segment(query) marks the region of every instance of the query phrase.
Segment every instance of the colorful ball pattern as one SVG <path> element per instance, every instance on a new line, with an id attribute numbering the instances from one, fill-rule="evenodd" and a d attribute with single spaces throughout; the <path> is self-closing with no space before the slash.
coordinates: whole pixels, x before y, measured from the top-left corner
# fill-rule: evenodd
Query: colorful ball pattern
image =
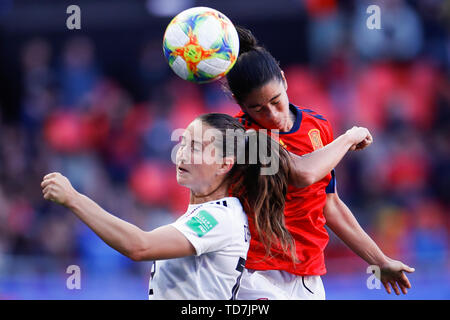
<path id="1" fill-rule="evenodd" d="M 221 78 L 231 69 L 236 61 L 239 51 L 239 39 L 237 31 L 231 21 L 223 14 L 217 10 L 205 7 L 195 7 L 186 10 L 178 14 L 169 24 L 165 32 L 163 42 L 163 48 L 165 56 L 171 68 L 177 75 L 186 80 L 197 83 L 204 83 L 213 81 Z"/>

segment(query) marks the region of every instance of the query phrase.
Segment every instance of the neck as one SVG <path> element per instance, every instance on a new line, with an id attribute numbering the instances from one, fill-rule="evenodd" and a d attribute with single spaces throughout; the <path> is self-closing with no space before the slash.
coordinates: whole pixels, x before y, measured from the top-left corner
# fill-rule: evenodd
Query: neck
<path id="1" fill-rule="evenodd" d="M 289 132 L 292 128 L 295 122 L 296 118 L 294 112 L 289 109 L 288 114 L 286 118 L 285 124 L 280 128 L 277 128 L 282 132 Z"/>
<path id="2" fill-rule="evenodd" d="M 284 117 L 284 123 L 280 124 L 278 128 L 276 128 L 282 132 L 287 132 L 291 131 L 292 127 L 294 126 L 295 120 L 295 114 L 289 107 L 289 109 L 288 113 Z"/>
<path id="3" fill-rule="evenodd" d="M 229 196 L 228 192 L 228 188 L 219 185 L 215 190 L 207 192 L 199 192 L 193 191 L 191 188 L 190 195 L 190 204 L 199 204 L 219 199 Z"/>

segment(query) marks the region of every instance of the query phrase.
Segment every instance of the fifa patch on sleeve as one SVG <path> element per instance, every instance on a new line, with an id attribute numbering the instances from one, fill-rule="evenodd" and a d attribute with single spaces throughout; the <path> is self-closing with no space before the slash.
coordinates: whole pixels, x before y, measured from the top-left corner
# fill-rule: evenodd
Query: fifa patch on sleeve
<path id="1" fill-rule="evenodd" d="M 203 210 L 186 222 L 186 225 L 195 232 L 196 232 L 199 237 L 203 236 L 215 227 L 218 223 L 217 221 L 211 214 L 204 210 Z"/>

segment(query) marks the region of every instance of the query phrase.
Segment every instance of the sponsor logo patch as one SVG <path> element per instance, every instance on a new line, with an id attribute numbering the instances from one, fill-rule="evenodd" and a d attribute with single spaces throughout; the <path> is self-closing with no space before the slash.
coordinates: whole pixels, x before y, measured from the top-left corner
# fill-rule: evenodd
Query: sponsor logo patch
<path id="1" fill-rule="evenodd" d="M 186 225 L 195 232 L 196 232 L 199 237 L 203 236 L 215 227 L 218 223 L 217 221 L 211 214 L 204 210 L 203 210 L 186 222 Z"/>

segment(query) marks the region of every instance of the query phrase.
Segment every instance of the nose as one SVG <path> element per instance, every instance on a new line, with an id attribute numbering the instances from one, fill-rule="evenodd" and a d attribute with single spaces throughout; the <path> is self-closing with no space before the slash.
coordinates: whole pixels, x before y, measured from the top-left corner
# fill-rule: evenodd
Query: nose
<path id="1" fill-rule="evenodd" d="M 181 144 L 178 148 L 176 155 L 176 163 L 177 165 L 184 164 L 186 163 L 188 158 L 187 159 L 187 154 L 186 150 L 189 149 L 185 146 L 181 146 Z"/>
<path id="2" fill-rule="evenodd" d="M 276 107 L 269 103 L 266 107 L 265 109 L 266 113 L 265 116 L 269 119 L 274 120 L 272 119 L 276 119 L 277 112 Z"/>

